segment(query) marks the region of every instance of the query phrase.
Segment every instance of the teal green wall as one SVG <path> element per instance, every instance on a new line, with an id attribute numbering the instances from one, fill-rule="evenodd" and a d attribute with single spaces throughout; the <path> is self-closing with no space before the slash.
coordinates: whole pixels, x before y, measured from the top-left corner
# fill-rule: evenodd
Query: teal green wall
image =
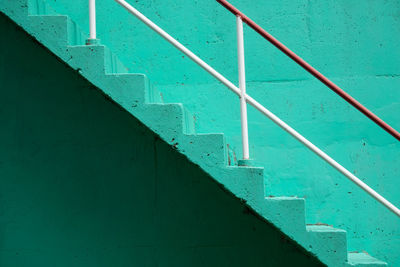
<path id="1" fill-rule="evenodd" d="M 398 130 L 400 126 L 399 114 L 400 110 L 400 2 L 396 0 L 363 1 L 359 0 L 231 0 L 234 4 L 339 85 Z M 245 27 L 246 62 L 249 93 L 321 148 L 395 204 L 400 205 L 399 183 L 400 171 L 400 144 L 286 58 L 251 30 Z M 256 112 L 249 109 L 251 154 L 258 164 L 266 167 L 266 195 L 296 195 L 307 199 L 307 223 L 323 222 L 348 230 L 349 251 L 364 250 L 394 266 L 400 266 L 400 223 L 396 218 L 346 179 Z M 224 132 L 230 145 L 232 162 L 241 155 L 239 112 L 239 101 L 226 89 L 120 7 L 114 1 L 98 0 L 98 34 L 102 42 L 111 48 L 131 71 L 145 73 L 158 88 L 167 102 L 182 102 L 195 114 L 198 132 Z M 237 83 L 235 19 L 214 0 L 188 1 L 139 0 L 129 2 L 191 49 L 232 81 Z M 57 10 L 68 15 L 87 30 L 87 0 L 75 1 L 73 5 L 68 0 L 48 0 Z"/>
<path id="2" fill-rule="evenodd" d="M 321 264 L 271 225 L 255 215 L 239 200 L 222 189 L 214 180 L 176 151 L 124 110 L 109 100 L 88 82 L 17 28 L 13 23 L 0 14 L 0 34 L 8 42 L 0 42 L 0 50 L 8 53 L 0 53 L 0 183 L 0 265 L 13 267 L 30 266 L 219 266 L 321 266 Z"/>

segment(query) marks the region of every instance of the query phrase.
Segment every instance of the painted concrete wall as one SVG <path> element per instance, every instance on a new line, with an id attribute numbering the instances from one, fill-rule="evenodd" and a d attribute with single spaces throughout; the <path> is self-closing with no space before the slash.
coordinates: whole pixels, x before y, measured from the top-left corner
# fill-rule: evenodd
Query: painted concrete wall
<path id="1" fill-rule="evenodd" d="M 398 115 L 400 111 L 400 3 L 396 0 L 380 0 L 374 1 L 350 0 L 283 0 L 262 1 L 258 0 L 231 0 L 238 7 L 351 94 L 394 127 L 400 130 L 400 121 Z M 245 27 L 248 90 L 250 94 L 394 203 L 400 206 L 399 181 L 400 171 L 398 161 L 400 157 L 400 144 L 307 74 L 252 31 Z M 369 197 L 275 126 L 251 109 L 249 113 L 251 153 L 259 164 L 266 167 L 267 195 L 295 195 L 307 198 L 307 223 L 323 222 L 348 230 L 350 251 L 364 249 L 395 267 L 400 265 L 400 224 L 397 219 Z M 145 73 L 163 94 L 165 101 L 182 102 L 196 115 L 197 129 L 201 132 L 224 132 L 232 149 L 231 158 L 232 163 L 241 155 L 238 100 L 227 90 L 135 19 L 113 1 L 98 0 L 98 31 L 102 42 L 109 46 L 132 71 Z M 138 0 L 129 2 L 177 38 L 231 80 L 237 83 L 235 22 L 234 17 L 217 4 L 215 0 L 185 1 Z M 87 1 L 48 0 L 58 12 L 70 15 L 82 28 L 87 28 Z"/>
<path id="2" fill-rule="evenodd" d="M 359 0 L 343 1 L 285 0 L 262 1 L 232 0 L 242 10 L 337 83 L 399 130 L 400 90 L 399 68 L 400 64 L 400 3 L 396 0 L 363 1 Z M 398 188 L 400 145 L 393 139 L 287 59 L 246 27 L 245 34 L 249 93 L 352 171 L 396 204 L 400 205 Z M 309 223 L 324 222 L 348 230 L 350 250 L 366 249 L 378 257 L 387 261 L 394 266 L 400 265 L 400 226 L 398 220 L 328 166 L 254 111 L 250 110 L 250 132 L 251 152 L 256 161 L 267 168 L 267 195 L 297 195 L 307 198 L 307 219 Z M 101 40 L 113 50 L 132 71 L 146 73 L 163 94 L 166 101 L 183 102 L 195 114 L 199 132 L 224 132 L 236 155 L 232 152 L 232 161 L 240 156 L 240 129 L 237 99 L 229 92 L 174 49 L 128 14 L 113 1 L 98 0 L 98 29 Z M 212 0 L 196 1 L 173 1 L 141 0 L 130 2 L 229 78 L 236 83 L 235 18 Z M 86 0 L 75 1 L 73 5 L 67 0 L 48 0 L 58 11 L 68 14 L 83 27 L 87 29 Z"/>
<path id="3" fill-rule="evenodd" d="M 400 129 L 399 113 L 400 109 L 400 2 L 396 0 L 363 1 L 359 0 L 322 1 L 312 0 L 231 0 L 238 7 L 338 84 L 396 128 Z M 399 182 L 400 170 L 399 166 L 400 144 L 307 74 L 252 31 L 246 27 L 245 33 L 248 86 L 249 93 L 385 196 L 395 204 L 400 206 Z M 266 191 L 268 195 L 295 195 L 307 198 L 307 222 L 312 223 L 323 222 L 348 230 L 349 250 L 365 249 L 394 266 L 400 266 L 400 223 L 395 217 L 291 138 L 254 111 L 250 110 L 250 133 L 251 153 L 256 161 L 267 169 L 267 184 Z M 163 94 L 166 101 L 182 102 L 195 114 L 199 132 L 224 132 L 227 136 L 229 145 L 236 153 L 231 153 L 232 161 L 241 155 L 238 101 L 231 93 L 157 36 L 142 25 L 113 1 L 98 0 L 98 32 L 102 42 L 110 47 L 132 71 L 146 73 Z M 141 0 L 129 2 L 177 38 L 231 80 L 237 82 L 234 17 L 212 0 L 194 1 L 177 0 L 173 1 Z M 87 28 L 87 0 L 76 1 L 73 5 L 67 0 L 49 0 L 59 12 L 67 13 L 83 27 Z"/>
<path id="4" fill-rule="evenodd" d="M 79 75 L 66 66 L 15 26 L 11 21 L 0 15 L 0 33 L 9 42 L 0 42 L 0 50 L 8 52 L 0 54 L 0 183 L 0 265 L 13 267 L 28 266 L 249 266 L 320 266 L 318 262 L 272 226 L 254 215 L 237 199 L 226 192 L 201 170 L 164 142 L 129 114 L 110 101 Z"/>

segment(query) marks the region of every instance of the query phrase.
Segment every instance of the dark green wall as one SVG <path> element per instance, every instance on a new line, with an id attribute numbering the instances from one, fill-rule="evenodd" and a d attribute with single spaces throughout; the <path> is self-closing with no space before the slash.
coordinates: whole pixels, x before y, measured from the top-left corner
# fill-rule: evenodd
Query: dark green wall
<path id="1" fill-rule="evenodd" d="M 246 266 L 312 266 L 320 264 L 300 249 L 277 230 L 251 213 L 243 204 L 218 186 L 210 177 L 165 143 L 129 114 L 110 101 L 78 74 L 64 65 L 1 14 L 0 19 L 0 128 L 0 266 L 7 266 Z"/>

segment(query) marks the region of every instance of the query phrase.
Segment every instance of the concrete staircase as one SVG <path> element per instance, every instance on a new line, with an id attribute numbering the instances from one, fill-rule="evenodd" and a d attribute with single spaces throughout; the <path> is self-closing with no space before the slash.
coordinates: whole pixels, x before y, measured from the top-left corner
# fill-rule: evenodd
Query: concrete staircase
<path id="1" fill-rule="evenodd" d="M 84 45 L 86 36 L 78 26 L 66 16 L 57 14 L 44 2 L 37 0 L 0 0 L 0 10 L 51 51 L 60 59 L 97 87 L 113 101 L 129 112 L 160 136 L 164 140 L 194 163 L 198 165 L 212 177 L 238 198 L 246 202 L 248 206 L 306 249 L 317 256 L 322 262 L 329 266 L 386 266 L 387 264 L 372 257 L 365 253 L 348 253 L 347 248 L 346 232 L 328 225 L 321 224 L 315 225 L 305 225 L 305 199 L 293 197 L 265 197 L 264 188 L 263 168 L 253 167 L 227 166 L 227 148 L 223 133 L 196 134 L 195 120 L 189 111 L 180 103 L 164 103 L 160 94 L 151 85 L 145 75 L 128 73 L 126 68 L 108 48 L 102 45 Z"/>

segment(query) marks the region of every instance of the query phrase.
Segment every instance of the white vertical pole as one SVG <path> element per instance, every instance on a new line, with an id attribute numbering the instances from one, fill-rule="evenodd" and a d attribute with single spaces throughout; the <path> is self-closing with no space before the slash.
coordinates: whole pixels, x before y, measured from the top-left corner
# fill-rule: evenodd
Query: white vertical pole
<path id="1" fill-rule="evenodd" d="M 96 39 L 96 9 L 95 0 L 89 0 L 89 16 L 90 34 L 90 38 L 88 39 Z"/>
<path id="2" fill-rule="evenodd" d="M 246 91 L 245 67 L 244 47 L 243 26 L 242 18 L 239 16 L 237 16 L 237 35 L 238 57 L 239 84 L 240 94 L 240 99 L 241 119 L 242 139 L 243 159 L 248 161 L 249 157 L 249 153 L 248 130 L 247 112 Z"/>

